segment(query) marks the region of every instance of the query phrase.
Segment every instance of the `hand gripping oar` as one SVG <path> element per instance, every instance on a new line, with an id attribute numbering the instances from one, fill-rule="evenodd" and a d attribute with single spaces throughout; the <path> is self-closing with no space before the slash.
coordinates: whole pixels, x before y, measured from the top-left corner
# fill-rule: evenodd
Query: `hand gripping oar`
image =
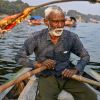
<path id="1" fill-rule="evenodd" d="M 8 20 L 6 24 L 5 22 L 2 26 L 2 22 L 1 25 L 0 25 L 2 29 L 5 29 L 8 25 L 14 23 L 12 22 L 16 22 L 16 25 L 23 21 L 32 11 L 38 9 L 38 8 L 46 6 L 51 4 L 65 2 L 78 1 L 88 1 L 94 3 L 100 3 L 100 0 L 57 0 L 49 2 L 36 6 L 32 6 L 25 9 L 24 10 L 23 12 L 22 12 L 12 20 Z"/>
<path id="2" fill-rule="evenodd" d="M 27 72 L 24 74 L 20 76 L 16 79 L 9 82 L 5 84 L 0 86 L 0 94 L 2 92 L 11 86 L 16 84 L 22 81 L 31 77 L 32 75 L 37 74 L 46 69 L 46 67 L 44 66 L 39 68 L 38 68 L 31 71 Z M 100 87 L 100 82 L 95 81 L 84 77 L 82 76 L 77 75 L 74 75 L 73 74 L 72 79 L 76 79 L 75 80 L 87 83 L 98 86 Z"/>
<path id="3" fill-rule="evenodd" d="M 80 75 L 74 75 L 73 74 L 72 79 L 86 83 L 87 83 L 98 86 L 100 87 L 100 82 L 95 81 L 88 78 L 86 78 Z"/>

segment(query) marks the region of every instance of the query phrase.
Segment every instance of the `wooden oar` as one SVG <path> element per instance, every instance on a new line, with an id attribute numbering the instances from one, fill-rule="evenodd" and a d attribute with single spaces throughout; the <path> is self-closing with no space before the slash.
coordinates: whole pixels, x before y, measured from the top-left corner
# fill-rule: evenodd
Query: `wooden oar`
<path id="1" fill-rule="evenodd" d="M 56 0 L 58 1 L 53 1 L 46 3 L 36 6 L 32 6 L 24 9 L 20 14 L 13 19 L 11 20 L 6 21 L 6 23 L 4 20 L 2 24 L 0 21 L 0 25 L 2 29 L 5 29 L 8 25 L 14 23 L 12 22 L 16 22 L 16 24 L 18 24 L 24 20 L 31 12 L 41 7 L 43 7 L 51 4 L 63 2 L 73 1 L 71 0 Z"/>
<path id="2" fill-rule="evenodd" d="M 39 73 L 47 68 L 44 66 L 39 68 L 38 68 L 34 70 L 28 72 L 20 76 L 16 79 L 9 82 L 5 84 L 0 86 L 0 94 L 2 92 L 11 86 L 16 84 L 24 80 L 29 78 L 33 75 Z M 84 77 L 82 76 L 77 75 L 73 75 L 72 78 L 72 79 L 76 79 L 75 80 L 87 83 L 98 86 L 100 87 L 100 82 L 95 81 Z"/>
<path id="3" fill-rule="evenodd" d="M 13 24 L 11 23 L 16 22 L 16 24 L 18 24 L 22 21 L 34 10 L 38 9 L 38 8 L 46 6 L 51 4 L 65 2 L 78 1 L 87 1 L 95 3 L 99 3 L 100 1 L 100 0 L 57 0 L 49 2 L 36 6 L 32 6 L 27 8 L 16 17 L 12 20 L 11 21 L 7 21 L 7 23 L 5 23 L 5 25 L 2 26 L 3 25 L 0 25 L 1 26 L 3 27 L 0 28 L 5 29 L 9 24 Z M 27 10 L 28 9 L 27 13 L 23 13 Z"/>
<path id="4" fill-rule="evenodd" d="M 98 86 L 100 87 L 100 82 L 95 81 L 88 78 L 86 78 L 80 75 L 74 75 L 73 74 L 72 79 L 86 83 L 87 83 Z"/>
<path id="5" fill-rule="evenodd" d="M 16 79 L 13 80 L 5 84 L 0 86 L 0 94 L 2 92 L 11 86 L 16 84 L 24 80 L 29 78 L 33 75 L 38 73 L 46 69 L 46 67 L 44 66 L 39 68 L 38 68 L 34 70 L 27 72 L 24 74 L 23 74 Z"/>
<path id="6" fill-rule="evenodd" d="M 6 21 L 6 23 L 4 20 L 2 24 L 0 21 L 0 25 L 2 29 L 5 29 L 8 25 L 14 23 L 12 22 L 16 22 L 16 24 L 18 24 L 24 20 L 31 12 L 41 7 L 45 7 L 44 6 L 52 4 L 57 3 L 63 2 L 63 0 L 59 0 L 57 1 L 53 1 L 46 3 L 36 6 L 32 6 L 24 9 L 20 14 L 13 19 L 11 20 Z M 69 1 L 71 0 L 67 0 L 65 2 Z"/>

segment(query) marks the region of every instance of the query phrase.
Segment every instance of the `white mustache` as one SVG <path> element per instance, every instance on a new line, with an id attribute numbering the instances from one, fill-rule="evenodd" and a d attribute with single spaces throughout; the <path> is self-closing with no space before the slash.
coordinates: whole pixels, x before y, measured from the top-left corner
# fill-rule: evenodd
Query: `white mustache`
<path id="1" fill-rule="evenodd" d="M 61 36 L 61 35 L 63 32 L 63 28 L 55 28 L 57 29 L 52 29 L 50 32 L 51 35 L 57 36 Z"/>
<path id="2" fill-rule="evenodd" d="M 63 31 L 63 28 L 58 28 L 54 29 L 55 32 L 59 32 Z"/>

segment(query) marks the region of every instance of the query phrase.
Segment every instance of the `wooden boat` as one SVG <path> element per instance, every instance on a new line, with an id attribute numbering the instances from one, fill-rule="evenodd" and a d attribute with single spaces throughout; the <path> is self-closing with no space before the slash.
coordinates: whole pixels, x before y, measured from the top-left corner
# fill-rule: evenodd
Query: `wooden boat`
<path id="1" fill-rule="evenodd" d="M 21 70 L 16 73 L 15 74 L 12 78 L 11 80 L 15 79 L 24 73 L 25 73 L 30 70 L 32 69 L 30 68 L 22 68 Z M 5 99 L 4 99 L 8 93 L 12 90 L 14 86 L 11 86 L 11 87 L 5 90 L 4 92 L 0 93 L 0 100 L 7 100 Z M 9 81 L 10 81 L 10 80 L 9 79 Z"/>
<path id="2" fill-rule="evenodd" d="M 29 80 L 29 81 L 21 93 L 17 100 L 31 100 L 35 100 L 35 98 L 37 87 L 38 79 L 34 76 L 32 76 Z M 100 69 L 100 66 L 96 68 L 96 67 L 87 66 L 84 71 L 86 71 L 84 72 L 88 74 L 86 75 L 93 76 L 91 77 L 100 82 L 100 73 L 99 73 L 94 70 L 99 69 Z M 58 100 L 74 100 L 71 94 L 68 93 L 63 90 L 59 95 L 58 98 Z M 2 93 L 0 95 L 0 100 L 9 100 L 9 99 L 5 99 L 5 97 L 8 93 L 9 92 L 10 92 L 13 87 L 14 86 L 11 87 Z M 85 84 L 87 85 L 97 94 L 98 98 L 98 100 L 100 100 L 100 91 L 97 90 L 90 85 L 89 84 Z M 28 68 L 24 68 L 26 69 L 22 69 L 16 74 L 17 76 L 15 77 L 17 77 L 23 73 L 27 72 L 28 71 L 32 69 Z M 17 99 L 10 99 L 12 100 L 16 100 Z"/>
<path id="3" fill-rule="evenodd" d="M 37 78 L 36 80 L 35 76 L 34 76 L 30 78 L 30 80 L 20 95 L 18 99 L 19 100 L 35 100 L 36 91 L 37 87 Z M 85 71 L 88 75 L 93 76 L 93 78 L 97 80 L 98 81 L 100 81 L 100 74 L 99 74 L 91 68 L 95 68 L 93 67 L 89 67 L 91 66 L 87 67 L 86 67 Z M 67 92 L 65 92 L 64 90 L 59 94 L 58 99 L 59 100 L 74 100 L 72 96 L 72 95 Z M 100 91 L 99 91 L 95 89 L 91 86 L 89 84 L 85 84 L 87 85 L 97 94 L 98 98 L 98 100 L 100 100 Z"/>
<path id="4" fill-rule="evenodd" d="M 100 66 L 95 67 L 97 66 L 89 66 L 88 64 L 87 68 L 86 66 L 84 72 L 92 78 L 98 81 L 99 83 L 100 81 Z M 91 86 L 92 85 L 87 84 L 97 95 L 98 96 L 98 100 L 100 100 L 100 87 L 99 90 L 97 90 Z"/>
<path id="5" fill-rule="evenodd" d="M 37 87 L 37 79 L 35 77 L 31 77 L 30 80 L 27 85 L 24 89 L 22 93 L 20 95 L 18 99 L 19 100 L 35 100 L 36 91 Z M 100 75 L 90 68 L 93 68 L 91 67 L 86 67 L 85 72 L 91 76 L 93 76 L 93 78 L 94 78 L 98 81 L 100 81 Z M 72 95 L 68 93 L 63 90 L 59 95 L 58 98 L 58 100 L 74 100 L 72 96 L 70 96 Z M 98 96 L 98 100 L 100 100 L 100 92 L 95 89 L 91 86 L 87 84 Z"/>

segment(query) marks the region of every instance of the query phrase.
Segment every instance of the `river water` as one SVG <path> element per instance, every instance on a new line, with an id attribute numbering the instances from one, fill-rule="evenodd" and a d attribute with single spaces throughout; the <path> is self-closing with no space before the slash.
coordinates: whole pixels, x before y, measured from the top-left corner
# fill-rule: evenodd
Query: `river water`
<path id="1" fill-rule="evenodd" d="M 0 84 L 4 84 L 3 83 L 11 78 L 15 72 L 16 72 L 22 67 L 18 65 L 17 65 L 14 60 L 15 56 L 17 52 L 21 47 L 26 39 L 27 38 L 32 35 L 30 34 L 35 31 L 40 30 L 46 27 L 44 26 L 30 26 L 26 23 L 28 22 L 24 22 L 14 28 L 11 32 L 7 32 L 3 38 L 1 39 L 0 40 Z M 100 24 L 90 23 L 79 23 L 76 28 L 71 30 L 72 31 L 73 31 L 77 34 L 78 34 L 85 47 L 88 51 L 91 57 L 90 65 L 95 66 L 100 66 Z"/>

